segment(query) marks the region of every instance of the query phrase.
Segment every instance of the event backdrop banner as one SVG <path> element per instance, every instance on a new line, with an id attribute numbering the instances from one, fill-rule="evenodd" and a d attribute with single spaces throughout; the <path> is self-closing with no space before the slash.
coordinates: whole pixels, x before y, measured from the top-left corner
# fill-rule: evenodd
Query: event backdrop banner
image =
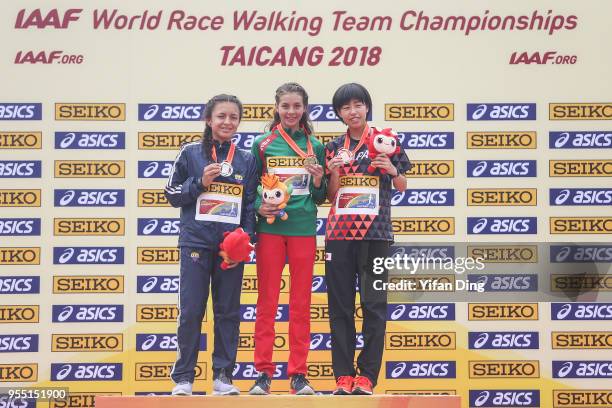
<path id="1" fill-rule="evenodd" d="M 299 81 L 310 94 L 310 114 L 317 135 L 324 143 L 345 131 L 331 108 L 332 92 L 347 81 L 364 84 L 374 97 L 370 123 L 395 129 L 413 164 L 406 193 L 394 192 L 392 215 L 398 253 L 482 256 L 485 268 L 472 275 L 436 270 L 426 272 L 439 283 L 412 293 L 406 287 L 390 294 L 384 360 L 376 392 L 399 394 L 459 394 L 464 407 L 612 407 L 612 281 L 608 265 L 612 258 L 612 102 L 611 3 L 607 1 L 377 1 L 373 2 L 221 1 L 22 1 L 0 2 L 0 65 L 3 78 L 0 106 L 0 381 L 3 393 L 19 387 L 68 387 L 72 397 L 67 401 L 38 402 L 39 407 L 93 406 L 93 395 L 167 393 L 172 387 L 169 374 L 176 356 L 177 241 L 179 209 L 170 208 L 162 191 L 180 145 L 201 138 L 204 102 L 217 93 L 236 94 L 244 104 L 243 120 L 234 141 L 247 150 L 273 115 L 275 88 L 288 81 Z M 317 257 L 312 298 L 312 340 L 307 373 L 318 392 L 333 389 L 324 265 L 324 230 L 329 204 L 319 208 Z M 257 374 L 252 363 L 257 280 L 253 261 L 245 267 L 238 360 L 233 376 L 245 392 Z M 288 276 L 283 276 L 278 317 L 273 392 L 287 393 Z M 195 390 L 211 393 L 212 310 L 210 303 L 203 327 Z M 484 291 L 460 289 L 481 282 Z M 362 310 L 357 306 L 358 333 Z"/>

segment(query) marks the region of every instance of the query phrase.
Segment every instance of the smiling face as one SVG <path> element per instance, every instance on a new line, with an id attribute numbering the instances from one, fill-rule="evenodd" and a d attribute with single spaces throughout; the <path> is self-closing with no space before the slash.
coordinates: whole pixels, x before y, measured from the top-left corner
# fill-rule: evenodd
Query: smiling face
<path id="1" fill-rule="evenodd" d="M 212 130 L 212 138 L 220 142 L 224 142 L 230 140 L 236 132 L 240 121 L 240 114 L 238 105 L 231 102 L 220 102 L 215 105 L 212 112 L 211 118 L 207 120 L 207 124 Z"/>
<path id="2" fill-rule="evenodd" d="M 338 111 L 338 113 L 343 122 L 352 130 L 359 130 L 365 128 L 368 111 L 367 106 L 364 102 L 357 99 L 351 99 L 347 104 L 342 105 Z"/>
<path id="3" fill-rule="evenodd" d="M 263 198 L 265 202 L 276 205 L 283 204 L 285 195 L 284 191 L 279 188 L 275 188 L 270 190 L 266 189 L 263 190 Z"/>
<path id="4" fill-rule="evenodd" d="M 282 128 L 287 128 L 293 131 L 297 130 L 300 124 L 300 120 L 305 112 L 306 108 L 302 97 L 299 93 L 292 92 L 286 93 L 280 96 L 278 103 L 276 105 L 276 109 L 279 115 Z"/>
<path id="5" fill-rule="evenodd" d="M 396 149 L 396 141 L 394 137 L 379 134 L 375 136 L 373 144 L 376 149 L 379 153 L 390 154 L 394 153 Z"/>

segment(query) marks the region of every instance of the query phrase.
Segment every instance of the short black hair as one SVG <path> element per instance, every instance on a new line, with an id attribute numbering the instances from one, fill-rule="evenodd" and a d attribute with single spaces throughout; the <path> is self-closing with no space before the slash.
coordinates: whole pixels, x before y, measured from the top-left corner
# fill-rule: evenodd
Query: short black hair
<path id="1" fill-rule="evenodd" d="M 370 113 L 372 109 L 372 102 L 371 97 L 367 89 L 363 85 L 356 83 L 349 83 L 341 86 L 337 89 L 333 96 L 332 100 L 333 110 L 340 119 L 339 111 L 342 106 L 355 99 L 365 104 Z"/>

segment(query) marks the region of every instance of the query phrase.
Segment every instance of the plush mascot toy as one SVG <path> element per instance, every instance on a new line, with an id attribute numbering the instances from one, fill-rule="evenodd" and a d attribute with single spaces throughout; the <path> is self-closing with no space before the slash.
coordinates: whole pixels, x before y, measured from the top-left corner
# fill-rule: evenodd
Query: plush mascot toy
<path id="1" fill-rule="evenodd" d="M 254 249 L 254 245 L 250 243 L 249 235 L 240 227 L 231 232 L 227 231 L 224 234 L 224 239 L 220 245 L 220 250 L 219 254 L 223 259 L 220 267 L 224 270 L 228 269 L 228 265 L 237 262 L 245 262 L 250 260 L 250 252 Z"/>
<path id="2" fill-rule="evenodd" d="M 380 129 L 372 126 L 372 131 L 368 138 L 368 156 L 371 160 L 382 153 L 383 153 L 390 157 L 400 152 L 399 140 L 396 134 L 390 128 Z M 371 165 L 367 168 L 369 173 L 373 173 L 377 168 Z M 381 174 L 385 174 L 388 172 L 384 169 L 380 169 Z"/>
<path id="3" fill-rule="evenodd" d="M 264 174 L 261 179 L 261 184 L 258 188 L 258 192 L 262 197 L 262 202 L 277 205 L 281 211 L 277 216 L 283 221 L 289 218 L 284 209 L 286 207 L 292 193 L 292 186 L 281 182 L 278 175 Z M 267 218 L 267 223 L 272 224 L 276 219 L 275 215 Z"/>

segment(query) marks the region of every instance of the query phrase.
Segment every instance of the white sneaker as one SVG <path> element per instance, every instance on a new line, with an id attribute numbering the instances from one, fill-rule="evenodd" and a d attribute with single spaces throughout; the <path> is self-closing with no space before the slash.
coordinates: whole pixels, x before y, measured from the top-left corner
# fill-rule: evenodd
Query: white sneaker
<path id="1" fill-rule="evenodd" d="M 231 379 L 226 376 L 225 370 L 221 369 L 215 377 L 213 384 L 213 395 L 240 395 L 239 389 L 233 384 Z"/>
<path id="2" fill-rule="evenodd" d="M 182 381 L 175 385 L 175 386 L 172 391 L 172 395 L 179 396 L 188 396 L 192 395 L 192 388 L 193 384 L 187 381 Z"/>

